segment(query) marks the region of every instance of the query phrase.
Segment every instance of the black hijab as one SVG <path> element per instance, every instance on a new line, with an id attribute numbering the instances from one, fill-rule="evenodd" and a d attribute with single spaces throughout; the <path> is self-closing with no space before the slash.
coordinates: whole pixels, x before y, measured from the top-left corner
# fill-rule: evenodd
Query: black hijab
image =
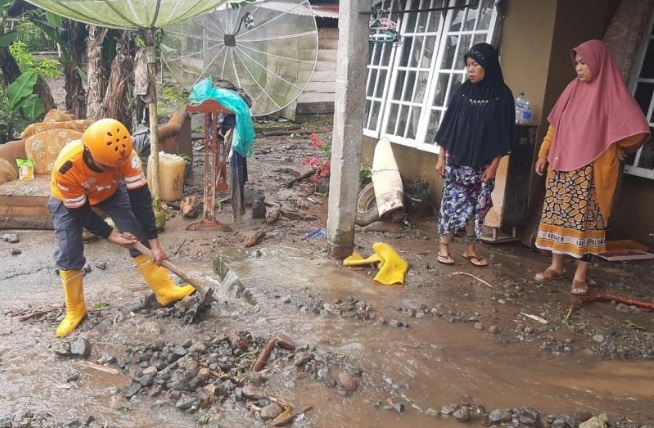
<path id="1" fill-rule="evenodd" d="M 468 79 L 455 91 L 435 138 L 436 143 L 447 150 L 449 164 L 460 166 L 480 167 L 486 165 L 495 157 L 504 155 L 510 152 L 515 123 L 515 109 L 512 93 L 504 81 L 496 49 L 488 43 L 475 44 L 464 56 L 464 62 L 469 57 L 473 59 L 485 69 L 484 79 L 478 83 L 471 83 Z"/>

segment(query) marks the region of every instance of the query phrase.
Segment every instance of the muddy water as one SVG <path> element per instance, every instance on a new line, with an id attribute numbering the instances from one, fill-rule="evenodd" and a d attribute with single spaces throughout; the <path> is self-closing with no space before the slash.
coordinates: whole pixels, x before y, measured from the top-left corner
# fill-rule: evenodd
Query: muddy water
<path id="1" fill-rule="evenodd" d="M 477 303 L 480 312 L 493 314 L 492 291 L 477 282 L 455 277 L 447 279 L 454 284 L 451 289 L 433 286 L 427 281 L 417 288 L 415 278 L 404 288 L 374 286 L 366 270 L 346 269 L 324 258 L 320 244 L 260 246 L 253 250 L 217 250 L 209 255 L 223 259 L 257 300 L 255 307 L 218 289 L 229 305 L 220 307 L 215 318 L 194 327 L 183 326 L 176 320 L 167 320 L 162 324 L 139 315 L 118 316 L 118 309 L 132 306 L 147 290 L 126 255 L 103 243 L 88 245 L 89 262 L 108 261 L 107 270 L 94 269 L 85 282 L 87 303 L 108 302 L 109 310 L 93 310 L 80 329 L 79 336 L 89 337 L 94 346 L 90 363 L 106 354 L 118 355 L 131 343 L 146 342 L 159 338 L 178 343 L 189 337 L 203 338 L 233 329 L 244 329 L 265 337 L 282 331 L 301 343 L 340 353 L 347 361 L 363 370 L 358 391 L 346 398 L 316 380 L 276 374 L 268 386 L 272 394 L 292 402 L 298 408 L 313 406 L 306 419 L 296 424 L 301 427 L 395 427 L 416 426 L 460 427 L 459 423 L 426 415 L 425 410 L 459 402 L 462 395 L 487 408 L 532 406 L 545 413 L 569 413 L 579 408 L 612 416 L 624 415 L 643 423 L 654 423 L 654 362 L 601 360 L 580 349 L 560 357 L 539 350 L 537 344 L 497 344 L 489 332 L 476 330 L 469 324 L 447 322 L 447 318 L 410 318 L 396 307 L 416 307 L 420 304 L 457 311 L 462 298 Z M 196 427 L 194 416 L 157 403 L 156 398 L 140 395 L 127 402 L 119 391 L 130 383 L 123 374 L 108 373 L 74 360 L 61 360 L 51 351 L 60 342 L 52 336 L 55 323 L 21 322 L 15 317 L 2 315 L 6 310 L 29 307 L 51 309 L 62 301 L 56 278 L 52 272 L 50 234 L 22 234 L 21 256 L 8 256 L 0 250 L 2 299 L 0 303 L 0 416 L 21 412 L 48 413 L 62 424 L 91 416 L 105 424 L 129 427 Z M 299 309 L 301 303 L 332 302 L 351 297 L 359 298 L 373 307 L 379 318 L 407 321 L 411 327 L 400 328 L 376 322 L 347 319 L 330 313 L 317 315 Z M 238 410 L 226 410 L 224 426 L 263 426 L 260 422 L 244 420 Z M 381 408 L 391 395 L 407 406 L 403 414 Z M 207 271 L 207 262 L 184 259 L 181 264 L 193 272 Z M 177 248 L 187 236 L 166 235 L 169 248 Z M 496 313 L 500 321 L 514 322 L 503 312 Z M 445 281 L 445 277 L 434 272 L 433 283 Z"/>
<path id="2" fill-rule="evenodd" d="M 654 362 L 603 361 L 583 351 L 561 356 L 539 351 L 538 346 L 496 344 L 490 334 L 473 329 L 470 324 L 451 324 L 445 319 L 408 319 L 393 309 L 398 306 L 415 306 L 420 303 L 435 307 L 452 300 L 438 295 L 427 286 L 419 290 L 406 288 L 399 289 L 373 285 L 366 272 L 352 272 L 318 258 L 311 262 L 311 251 L 287 246 L 223 256 L 251 289 L 262 291 L 259 301 L 267 315 L 256 324 L 270 329 L 284 329 L 300 342 L 313 343 L 353 357 L 365 373 L 359 390 L 352 398 L 341 398 L 314 381 L 297 384 L 296 396 L 302 405 L 313 405 L 321 426 L 330 426 L 330 420 L 354 426 L 394 427 L 401 426 L 425 426 L 431 420 L 423 412 L 430 408 L 439 410 L 443 404 L 458 403 L 463 395 L 488 409 L 504 407 L 531 406 L 542 412 L 553 414 L 571 413 L 576 409 L 585 409 L 595 414 L 606 412 L 611 416 L 629 416 L 644 423 L 654 422 Z M 352 321 L 333 315 L 307 316 L 299 311 L 291 315 L 277 297 L 308 295 L 330 302 L 352 296 L 371 304 L 384 319 L 404 319 L 410 323 L 410 329 L 398 328 L 367 321 Z M 407 405 L 404 415 L 376 409 L 375 404 L 383 403 L 391 396 L 397 397 Z M 491 292 L 487 287 L 477 284 L 470 287 L 467 294 L 483 303 L 488 302 Z M 442 419 L 438 426 L 459 426 L 457 422 Z"/>

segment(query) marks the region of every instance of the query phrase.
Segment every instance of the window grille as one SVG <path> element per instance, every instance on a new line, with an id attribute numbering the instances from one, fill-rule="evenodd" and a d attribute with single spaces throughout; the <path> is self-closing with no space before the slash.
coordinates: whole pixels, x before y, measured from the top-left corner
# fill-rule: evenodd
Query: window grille
<path id="1" fill-rule="evenodd" d="M 392 142 L 435 153 L 437 148 L 433 140 L 450 97 L 465 78 L 465 67 L 461 56 L 475 43 L 491 41 L 497 16 L 493 0 L 426 0 L 383 0 L 375 5 L 390 12 L 388 18 L 398 24 L 401 37 L 399 43 L 370 43 L 369 60 L 366 90 L 366 102 L 364 134 L 374 138 L 388 137 Z M 476 7 L 464 7 L 468 4 L 476 4 Z"/>
<path id="2" fill-rule="evenodd" d="M 654 30 L 653 19 L 650 19 L 650 30 L 648 36 L 644 38 L 640 50 L 640 54 L 635 69 L 636 73 L 632 78 L 630 82 L 630 86 L 636 99 L 647 119 L 650 128 L 650 132 L 654 132 Z M 635 154 L 628 157 L 625 164 L 624 172 L 628 174 L 650 179 L 654 179 L 654 144 L 650 138 Z"/>

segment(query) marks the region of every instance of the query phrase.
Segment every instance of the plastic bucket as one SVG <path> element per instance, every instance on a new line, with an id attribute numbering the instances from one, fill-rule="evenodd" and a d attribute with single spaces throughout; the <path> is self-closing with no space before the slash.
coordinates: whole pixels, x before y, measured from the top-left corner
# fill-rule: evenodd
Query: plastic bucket
<path id="1" fill-rule="evenodd" d="M 175 201 L 181 199 L 183 193 L 185 165 L 186 163 L 182 157 L 177 155 L 161 152 L 159 153 L 159 181 L 160 187 L 159 192 L 159 196 L 162 201 L 169 202 Z M 152 188 L 153 159 L 151 155 L 148 160 L 147 173 L 148 181 L 148 185 Z"/>

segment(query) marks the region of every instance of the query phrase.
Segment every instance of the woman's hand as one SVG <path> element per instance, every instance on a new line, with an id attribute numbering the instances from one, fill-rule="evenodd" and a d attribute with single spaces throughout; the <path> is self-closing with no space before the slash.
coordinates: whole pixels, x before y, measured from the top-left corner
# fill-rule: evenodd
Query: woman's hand
<path id="1" fill-rule="evenodd" d="M 495 179 L 497 171 L 500 161 L 501 157 L 497 157 L 487 166 L 483 173 L 481 178 L 482 182 L 486 183 L 491 181 Z"/>
<path id="2" fill-rule="evenodd" d="M 439 156 L 435 167 L 436 173 L 440 175 L 440 176 L 444 176 L 445 172 L 445 154 L 443 149 L 441 153 Z"/>
<path id="3" fill-rule="evenodd" d="M 122 234 L 112 231 L 108 237 L 107 240 L 112 243 L 118 245 L 127 249 L 133 249 L 134 244 L 138 241 L 134 235 L 128 233 Z"/>
<path id="4" fill-rule="evenodd" d="M 617 156 L 620 162 L 624 162 L 628 155 L 627 151 L 623 148 L 618 146 L 617 149 Z"/>
<path id="5" fill-rule="evenodd" d="M 536 160 L 535 167 L 535 172 L 540 176 L 542 176 L 547 166 L 548 162 L 546 158 L 540 157 Z"/>

